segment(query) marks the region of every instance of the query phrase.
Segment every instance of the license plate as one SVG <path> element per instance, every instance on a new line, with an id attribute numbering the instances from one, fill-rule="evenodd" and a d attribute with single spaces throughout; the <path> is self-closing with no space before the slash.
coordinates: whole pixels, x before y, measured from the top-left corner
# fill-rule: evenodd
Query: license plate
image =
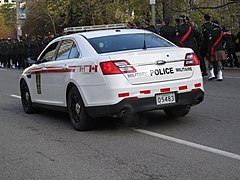
<path id="1" fill-rule="evenodd" d="M 176 103 L 175 93 L 173 91 L 172 93 L 158 94 L 156 96 L 156 104 L 159 105 L 167 104 Z"/>

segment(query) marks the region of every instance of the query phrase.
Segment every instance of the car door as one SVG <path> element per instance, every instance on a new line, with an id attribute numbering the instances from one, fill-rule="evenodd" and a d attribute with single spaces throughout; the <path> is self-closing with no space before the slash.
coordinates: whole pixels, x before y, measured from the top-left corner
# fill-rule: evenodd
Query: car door
<path id="1" fill-rule="evenodd" d="M 75 72 L 75 68 L 71 67 L 72 61 L 76 60 L 79 56 L 79 52 L 76 45 L 75 41 L 72 39 L 66 39 L 61 41 L 57 50 L 56 55 L 54 61 L 49 62 L 45 64 L 45 69 L 46 67 L 47 71 L 45 74 L 45 78 L 42 82 L 46 88 L 44 97 L 48 103 L 52 105 L 63 106 L 65 105 L 66 93 L 66 88 L 68 80 L 71 76 L 71 74 Z"/>
<path id="2" fill-rule="evenodd" d="M 48 76 L 46 67 L 53 61 L 56 54 L 56 52 L 59 42 L 57 41 L 49 45 L 48 46 L 41 54 L 37 61 L 37 63 L 31 67 L 31 78 L 29 78 L 30 88 L 31 93 L 33 102 L 40 103 L 46 103 L 47 98 L 46 95 L 46 89 L 47 91 L 46 82 L 47 76 Z"/>

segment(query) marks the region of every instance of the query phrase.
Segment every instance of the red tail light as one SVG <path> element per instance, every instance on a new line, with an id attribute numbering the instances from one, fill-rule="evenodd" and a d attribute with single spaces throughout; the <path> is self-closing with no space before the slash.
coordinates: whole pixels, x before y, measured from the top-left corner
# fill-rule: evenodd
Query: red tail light
<path id="1" fill-rule="evenodd" d="M 199 62 L 198 58 L 195 53 L 187 53 L 185 57 L 186 61 L 185 59 L 184 66 L 194 66 L 199 65 Z"/>
<path id="2" fill-rule="evenodd" d="M 100 65 L 102 71 L 104 75 L 123 74 L 121 73 L 131 73 L 136 72 L 136 69 L 132 66 L 131 66 L 129 62 L 125 60 L 117 60 L 115 61 L 111 61 L 101 62 Z"/>

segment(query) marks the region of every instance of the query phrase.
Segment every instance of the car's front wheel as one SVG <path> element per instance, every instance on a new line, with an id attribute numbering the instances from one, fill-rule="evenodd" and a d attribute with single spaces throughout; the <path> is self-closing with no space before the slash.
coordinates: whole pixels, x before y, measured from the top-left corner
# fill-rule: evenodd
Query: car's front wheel
<path id="1" fill-rule="evenodd" d="M 26 113 L 30 114 L 35 112 L 35 110 L 32 105 L 32 102 L 29 90 L 26 82 L 24 81 L 22 81 L 20 85 L 21 100 L 23 108 Z"/>
<path id="2" fill-rule="evenodd" d="M 182 117 L 188 114 L 191 108 L 191 106 L 189 105 L 185 105 L 187 106 L 182 106 L 175 108 L 164 109 L 164 111 L 166 114 L 168 116 L 172 118 L 177 118 Z"/>
<path id="3" fill-rule="evenodd" d="M 92 129 L 94 125 L 93 119 L 89 117 L 86 111 L 85 106 L 82 99 L 80 94 L 77 88 L 76 87 L 72 87 L 69 92 L 68 95 L 67 106 L 68 104 L 68 110 L 69 116 L 73 126 L 76 130 L 82 131 Z"/>

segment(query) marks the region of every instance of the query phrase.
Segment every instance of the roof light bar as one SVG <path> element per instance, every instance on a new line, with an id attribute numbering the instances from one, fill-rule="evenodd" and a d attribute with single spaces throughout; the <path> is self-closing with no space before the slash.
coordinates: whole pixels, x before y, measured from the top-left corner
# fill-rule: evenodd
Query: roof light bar
<path id="1" fill-rule="evenodd" d="M 79 32 L 94 31 L 99 30 L 114 29 L 122 29 L 127 27 L 126 24 L 120 23 L 122 24 L 116 24 L 100 25 L 86 26 L 72 27 L 64 28 L 64 33 L 74 33 Z"/>

